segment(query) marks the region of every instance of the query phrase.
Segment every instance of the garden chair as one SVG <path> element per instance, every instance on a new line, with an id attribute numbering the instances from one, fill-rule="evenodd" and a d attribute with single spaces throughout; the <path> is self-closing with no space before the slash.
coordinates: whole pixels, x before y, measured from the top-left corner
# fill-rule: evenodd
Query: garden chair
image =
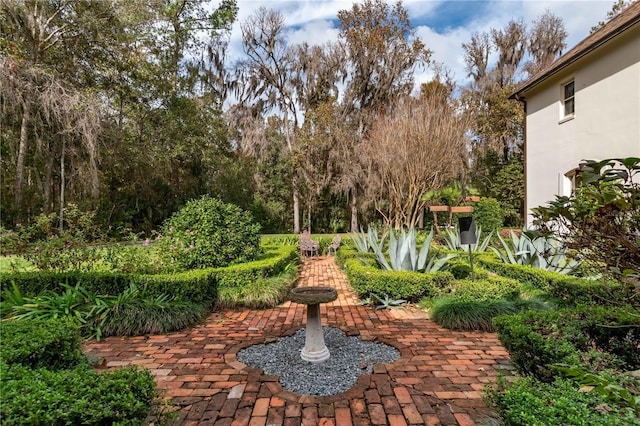
<path id="1" fill-rule="evenodd" d="M 337 234 L 332 240 L 331 244 L 328 247 L 328 252 L 330 256 L 333 253 L 334 256 L 336 254 L 337 250 L 340 246 L 341 242 L 341 237 Z"/>
<path id="2" fill-rule="evenodd" d="M 319 251 L 320 245 L 318 241 L 312 240 L 310 234 L 308 230 L 304 230 L 300 235 L 299 239 L 301 254 L 301 256 L 306 257 L 311 256 L 315 256 L 319 255 Z"/>

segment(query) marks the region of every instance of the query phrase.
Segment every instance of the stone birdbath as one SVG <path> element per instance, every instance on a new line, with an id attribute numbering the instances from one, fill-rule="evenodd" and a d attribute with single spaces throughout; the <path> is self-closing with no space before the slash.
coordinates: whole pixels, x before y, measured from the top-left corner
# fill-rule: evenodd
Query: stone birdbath
<path id="1" fill-rule="evenodd" d="M 330 358 L 330 353 L 325 343 L 321 323 L 319 303 L 327 303 L 333 301 L 337 298 L 337 292 L 333 287 L 314 286 L 312 287 L 298 287 L 291 290 L 289 294 L 291 302 L 293 302 L 307 305 L 307 319 L 305 335 L 305 345 L 301 352 L 301 358 L 306 361 L 313 363 L 320 363 L 325 361 Z"/>

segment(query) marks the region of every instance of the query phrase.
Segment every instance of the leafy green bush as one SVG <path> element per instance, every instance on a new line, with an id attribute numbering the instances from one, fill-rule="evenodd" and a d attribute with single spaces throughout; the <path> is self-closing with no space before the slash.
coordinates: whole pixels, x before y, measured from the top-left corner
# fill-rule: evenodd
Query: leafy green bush
<path id="1" fill-rule="evenodd" d="M 532 378 L 517 379 L 510 385 L 502 384 L 488 391 L 488 400 L 493 403 L 501 417 L 501 424 L 508 426 L 537 426 L 560 425 L 584 426 L 601 425 L 605 426 L 640 425 L 640 420 L 631 408 L 625 408 L 611 403 L 602 394 L 592 391 L 581 391 L 575 383 L 569 380 L 558 379 L 553 383 L 541 383 Z"/>
<path id="2" fill-rule="evenodd" d="M 169 262 L 173 263 L 183 270 L 212 267 L 222 267 L 235 263 L 241 263 L 255 260 L 260 253 L 260 244 L 259 225 L 254 223 L 251 215 L 234 205 L 224 203 L 207 195 L 202 198 L 188 202 L 184 207 L 173 215 L 163 224 L 161 234 L 158 239 Z"/>
<path id="3" fill-rule="evenodd" d="M 86 365 L 67 370 L 50 371 L 46 369 L 31 369 L 18 365 L 14 365 L 4 368 L 0 368 L 3 402 L 0 406 L 0 416 L 4 425 L 104 425 L 108 424 L 129 425 L 143 425 L 158 395 L 153 377 L 148 370 L 137 370 L 133 368 L 124 368 L 99 374 Z"/>
<path id="4" fill-rule="evenodd" d="M 8 365 L 17 364 L 33 368 L 45 367 L 51 369 L 67 368 L 81 364 L 86 360 L 81 348 L 81 338 L 77 328 L 67 321 L 59 319 L 50 319 L 46 320 L 37 319 L 28 321 L 0 321 L 0 358 Z"/>
<path id="5" fill-rule="evenodd" d="M 535 209 L 536 225 L 541 231 L 564 241 L 567 246 L 573 249 L 572 255 L 581 260 L 587 260 L 594 265 L 601 265 L 603 274 L 612 274 L 615 278 L 632 286 L 640 286 L 640 184 L 638 178 L 640 174 L 640 158 L 636 157 L 585 161 L 578 178 L 578 188 L 575 194 L 568 196 L 559 196 L 547 206 Z"/>
<path id="6" fill-rule="evenodd" d="M 512 299 L 520 294 L 521 286 L 519 282 L 512 279 L 494 276 L 488 276 L 473 281 L 469 279 L 459 280 L 455 281 L 452 286 L 451 296 L 461 300 L 480 301 L 502 299 Z"/>
<path id="7" fill-rule="evenodd" d="M 474 220 L 478 226 L 486 232 L 491 233 L 495 231 L 497 232 L 503 225 L 503 210 L 497 200 L 493 198 L 486 198 L 482 197 L 478 202 L 474 204 L 474 213 L 473 211 Z"/>
<path id="8" fill-rule="evenodd" d="M 475 257 L 481 266 L 499 275 L 514 279 L 524 284 L 532 286 L 542 290 L 557 298 L 562 304 L 571 306 L 583 303 L 589 303 L 612 306 L 629 303 L 640 306 L 639 298 L 633 298 L 628 288 L 616 282 L 600 280 L 593 280 L 565 275 L 532 267 L 527 265 L 520 265 L 505 263 L 498 260 L 492 255 L 484 254 Z"/>
<path id="9" fill-rule="evenodd" d="M 557 374 L 549 367 L 554 364 L 578 365 L 589 357 L 590 349 L 595 349 L 612 355 L 619 360 L 618 364 L 629 370 L 637 369 L 640 365 L 640 354 L 637 349 L 640 342 L 640 316 L 631 308 L 611 308 L 595 306 L 583 306 L 575 308 L 537 312 L 527 312 L 512 316 L 495 317 L 494 322 L 501 342 L 510 353 L 512 363 L 524 374 L 533 376 L 543 381 L 551 381 Z"/>
<path id="10" fill-rule="evenodd" d="M 357 294 L 362 298 L 366 298 L 371 295 L 386 296 L 393 299 L 403 299 L 413 302 L 417 301 L 421 298 L 435 295 L 438 288 L 448 287 L 453 279 L 453 275 L 447 272 L 440 272 L 426 273 L 403 271 L 382 271 L 375 267 L 363 265 L 360 260 L 351 258 L 345 261 L 345 267 L 346 273 Z"/>

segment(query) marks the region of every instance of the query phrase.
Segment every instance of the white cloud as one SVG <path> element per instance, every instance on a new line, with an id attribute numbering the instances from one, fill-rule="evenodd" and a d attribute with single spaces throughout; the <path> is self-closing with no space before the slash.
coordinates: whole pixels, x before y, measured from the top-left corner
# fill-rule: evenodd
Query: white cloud
<path id="1" fill-rule="evenodd" d="M 487 31 L 493 28 L 502 28 L 512 19 L 522 19 L 528 26 L 547 9 L 562 18 L 569 34 L 567 40 L 568 50 L 589 34 L 590 28 L 606 17 L 606 13 L 611 7 L 613 0 L 582 0 L 578 1 L 556 0 L 500 0 L 482 1 L 482 8 L 479 1 L 468 1 L 464 3 L 477 14 L 461 26 L 447 28 L 439 32 L 423 24 L 429 19 L 433 20 L 433 13 L 441 13 L 438 7 L 443 1 L 425 0 L 404 0 L 403 5 L 407 10 L 418 35 L 433 52 L 432 59 L 443 64 L 452 71 L 459 84 L 465 84 L 467 80 L 461 44 L 469 41 L 473 33 Z M 258 1 L 252 0 L 238 0 L 239 14 L 232 31 L 230 57 L 234 60 L 242 57 L 240 24 L 262 6 L 280 11 L 283 15 L 288 28 L 285 34 L 290 42 L 297 43 L 321 44 L 337 40 L 339 31 L 336 27 L 337 14 L 340 9 L 351 9 L 353 2 L 345 0 L 277 0 Z M 418 84 L 430 80 L 432 71 L 426 70 L 415 77 Z M 442 16 L 442 22 L 456 21 L 452 17 Z"/>

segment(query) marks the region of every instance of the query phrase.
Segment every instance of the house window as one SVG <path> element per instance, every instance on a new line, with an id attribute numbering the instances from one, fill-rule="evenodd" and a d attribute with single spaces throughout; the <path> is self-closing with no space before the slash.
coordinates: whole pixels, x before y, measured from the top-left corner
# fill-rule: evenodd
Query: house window
<path id="1" fill-rule="evenodd" d="M 573 117 L 575 110 L 575 82 L 571 81 L 563 85 L 563 113 L 562 118 Z"/>

